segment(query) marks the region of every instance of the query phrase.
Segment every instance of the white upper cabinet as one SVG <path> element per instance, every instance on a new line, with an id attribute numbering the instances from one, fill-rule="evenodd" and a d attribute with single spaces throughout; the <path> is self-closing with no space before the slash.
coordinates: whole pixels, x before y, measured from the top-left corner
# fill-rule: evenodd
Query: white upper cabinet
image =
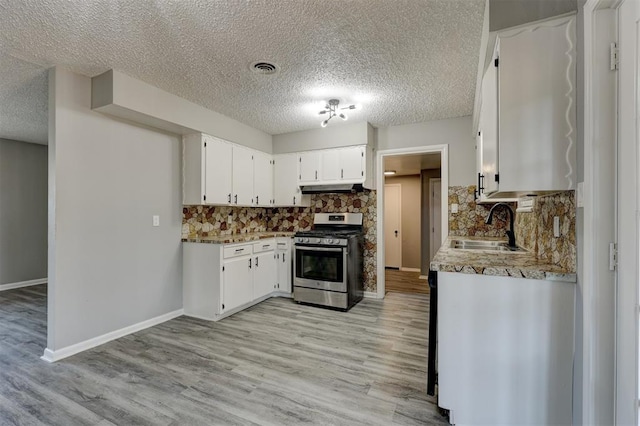
<path id="1" fill-rule="evenodd" d="M 540 193 L 575 189 L 576 185 L 576 111 L 575 107 L 576 87 L 575 15 L 543 21 L 499 32 L 496 43 L 496 63 L 489 66 L 497 65 L 498 97 L 498 128 L 497 183 L 498 187 L 491 198 L 511 194 Z M 482 167 L 492 162 L 490 148 Z M 485 175 L 485 191 L 494 183 Z M 486 132 L 492 127 L 488 126 Z"/>
<path id="2" fill-rule="evenodd" d="M 299 160 L 299 172 L 298 176 L 300 185 L 311 185 L 361 183 L 367 188 L 373 188 L 372 157 L 372 151 L 365 146 L 354 146 L 350 147 L 304 152 L 298 154 Z"/>
<path id="3" fill-rule="evenodd" d="M 294 153 L 289 154 L 282 154 L 273 156 L 274 180 L 274 206 L 309 206 L 310 202 L 310 195 L 302 195 L 298 183 L 298 155 Z"/>
<path id="4" fill-rule="evenodd" d="M 340 179 L 343 181 L 356 181 L 361 182 L 364 180 L 365 172 L 365 146 L 355 146 L 346 148 L 340 150 Z"/>
<path id="5" fill-rule="evenodd" d="M 259 206 L 268 207 L 273 205 L 273 172 L 274 174 L 272 156 L 268 154 L 258 152 L 254 152 L 253 157 L 253 177 L 254 199 L 254 205 Z"/>
<path id="6" fill-rule="evenodd" d="M 187 205 L 194 204 L 229 204 L 232 190 L 232 170 L 231 166 L 232 152 L 232 145 L 225 141 L 207 135 L 197 134 L 191 134 L 183 137 L 184 175 L 184 181 L 183 204 Z"/>
<path id="7" fill-rule="evenodd" d="M 479 171 L 480 187 L 482 190 L 480 195 L 483 197 L 492 194 L 498 190 L 498 184 L 496 180 L 496 176 L 498 168 L 498 158 L 497 154 L 498 146 L 498 125 L 497 106 L 498 100 L 497 69 L 492 63 L 484 77 L 482 83 L 482 107 L 480 119 L 479 143 L 477 149 L 481 159 L 481 167 Z"/>
<path id="8" fill-rule="evenodd" d="M 253 194 L 253 150 L 235 145 L 233 147 L 233 164 L 232 168 L 233 174 L 233 194 L 232 203 L 236 205 L 245 206 L 249 206 L 253 204 L 254 195 Z"/>
<path id="9" fill-rule="evenodd" d="M 309 151 L 307 152 L 302 152 L 298 153 L 298 165 L 299 169 L 298 178 L 300 185 L 319 182 L 321 158 L 321 151 Z"/>
<path id="10" fill-rule="evenodd" d="M 320 173 L 320 180 L 324 183 L 335 182 L 339 182 L 341 178 L 341 166 L 340 162 L 341 158 L 341 149 L 333 149 L 329 150 L 324 150 L 320 151 L 321 158 Z"/>

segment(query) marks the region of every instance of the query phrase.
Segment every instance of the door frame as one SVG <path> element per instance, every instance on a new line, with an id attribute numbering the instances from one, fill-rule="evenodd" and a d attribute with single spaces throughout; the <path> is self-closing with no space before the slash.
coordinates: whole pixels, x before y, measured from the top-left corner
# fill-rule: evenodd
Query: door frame
<path id="1" fill-rule="evenodd" d="M 386 191 L 386 187 L 389 186 L 397 187 L 399 191 L 399 200 L 400 202 L 398 208 L 399 212 L 398 217 L 399 222 L 400 244 L 399 250 L 400 256 L 400 261 L 399 270 L 402 270 L 402 234 L 403 236 L 402 227 L 402 185 L 398 183 L 399 184 L 389 184 L 385 183 L 384 188 Z M 386 255 L 384 261 L 386 269 Z M 384 222 L 382 226 L 384 227 Z M 384 203 L 383 208 L 384 210 Z"/>
<path id="2" fill-rule="evenodd" d="M 433 189 L 436 185 L 436 181 L 440 187 L 441 193 L 442 196 L 442 178 L 429 178 L 429 188 L 430 200 L 429 207 L 430 205 L 429 218 L 429 225 L 431 226 L 435 223 L 434 218 L 434 213 L 435 209 L 432 208 L 431 201 L 435 199 L 433 195 Z M 430 238 L 429 252 L 430 260 L 435 254 L 436 250 L 434 250 L 434 232 L 429 232 Z M 441 239 L 441 244 L 445 241 Z"/>
<path id="3" fill-rule="evenodd" d="M 607 116 L 608 104 L 613 100 L 616 112 L 618 108 L 617 83 L 618 75 L 614 75 L 615 83 L 611 85 L 603 84 L 609 71 L 601 69 L 596 54 L 602 55 L 602 50 L 597 50 L 599 41 L 618 42 L 618 9 L 624 0 L 587 0 L 583 9 L 584 19 L 584 213 L 583 248 L 579 259 L 577 299 L 582 293 L 582 346 L 576 346 L 576 354 L 582 357 L 582 366 L 578 361 L 574 368 L 581 372 L 581 383 L 574 380 L 574 394 L 578 386 L 582 393 L 581 397 L 574 395 L 574 424 L 578 421 L 582 424 L 597 424 L 602 418 L 617 423 L 617 395 L 621 383 L 633 380 L 637 388 L 638 362 L 633 373 L 618 371 L 616 358 L 619 346 L 617 338 L 611 346 L 606 339 L 605 333 L 609 333 L 609 339 L 617 333 L 617 308 L 618 302 L 617 285 L 617 271 L 609 273 L 608 248 L 610 243 L 617 243 L 617 195 L 613 206 L 609 205 L 611 194 L 604 194 L 605 186 L 618 192 L 617 171 L 618 122 L 617 115 Z M 614 141 L 615 156 L 612 162 L 602 165 L 600 153 L 611 149 L 611 141 Z M 609 31 L 596 24 L 596 13 L 608 9 L 612 10 L 611 16 L 604 18 Z M 601 205 L 607 205 L 609 209 L 615 208 L 615 213 L 603 215 Z M 604 296 L 612 299 L 614 303 L 603 303 Z M 612 395 L 611 399 L 601 397 L 608 393 Z M 611 36 L 611 27 L 615 28 L 613 40 Z M 576 419 L 577 410 L 582 419 Z"/>
<path id="4" fill-rule="evenodd" d="M 375 297 L 379 299 L 383 299 L 385 294 L 385 274 L 384 225 L 384 158 L 391 156 L 422 154 L 432 154 L 439 153 L 441 157 L 441 183 L 442 187 L 447 189 L 442 191 L 442 242 L 448 237 L 448 205 L 449 169 L 448 144 L 440 144 L 438 145 L 431 145 L 408 148 L 382 150 L 377 152 L 376 157 L 376 170 L 377 214 L 376 226 L 377 228 L 377 255 L 376 259 L 377 265 L 377 292 L 373 294 L 367 294 L 367 296 Z"/>

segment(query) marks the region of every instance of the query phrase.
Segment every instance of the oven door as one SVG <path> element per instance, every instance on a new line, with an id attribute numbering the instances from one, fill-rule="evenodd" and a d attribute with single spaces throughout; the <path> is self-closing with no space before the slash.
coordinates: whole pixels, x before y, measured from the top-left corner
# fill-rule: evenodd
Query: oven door
<path id="1" fill-rule="evenodd" d="M 341 292 L 347 292 L 347 252 L 346 248 L 334 247 L 326 247 L 295 245 L 294 268 L 295 275 L 294 280 L 294 286 L 317 289 Z"/>

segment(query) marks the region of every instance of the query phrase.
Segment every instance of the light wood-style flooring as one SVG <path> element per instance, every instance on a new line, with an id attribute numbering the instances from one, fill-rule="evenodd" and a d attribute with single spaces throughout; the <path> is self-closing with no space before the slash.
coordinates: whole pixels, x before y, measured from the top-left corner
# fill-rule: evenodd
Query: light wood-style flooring
<path id="1" fill-rule="evenodd" d="M 420 272 L 404 271 L 392 269 L 385 269 L 385 292 L 416 293 L 425 294 L 429 294 L 429 287 L 427 279 L 419 279 Z"/>
<path id="2" fill-rule="evenodd" d="M 52 364 L 39 360 L 46 343 L 46 285 L 0 292 L 0 425 L 279 425 L 406 425 L 447 424 L 426 394 L 428 296 L 391 293 L 382 301 L 366 299 L 346 313 L 299 305 L 288 299 L 271 299 L 217 323 L 181 317 Z"/>

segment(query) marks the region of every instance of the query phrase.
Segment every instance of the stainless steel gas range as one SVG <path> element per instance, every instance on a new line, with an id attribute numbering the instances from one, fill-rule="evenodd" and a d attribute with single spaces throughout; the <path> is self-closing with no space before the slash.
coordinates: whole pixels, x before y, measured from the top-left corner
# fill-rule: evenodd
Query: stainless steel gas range
<path id="1" fill-rule="evenodd" d="M 294 260 L 294 298 L 296 302 L 347 310 L 363 298 L 363 249 L 364 241 L 362 213 L 315 213 L 314 218 L 314 230 L 295 233 Z"/>

